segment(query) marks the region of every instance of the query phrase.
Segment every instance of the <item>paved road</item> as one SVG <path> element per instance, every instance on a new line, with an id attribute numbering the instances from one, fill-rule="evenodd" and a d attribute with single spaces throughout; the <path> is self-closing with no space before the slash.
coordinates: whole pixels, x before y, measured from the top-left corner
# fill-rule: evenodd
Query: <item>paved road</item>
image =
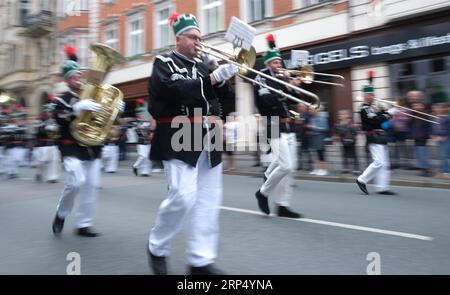
<path id="1" fill-rule="evenodd" d="M 224 198 L 221 216 L 220 255 L 217 264 L 229 274 L 365 274 L 370 261 L 366 260 L 369 253 L 376 252 L 380 259 L 381 274 L 450 274 L 450 197 L 449 190 L 399 187 L 392 188 L 400 194 L 396 196 L 363 196 L 355 185 L 346 183 L 295 181 L 295 193 L 291 206 L 305 214 L 305 219 L 295 220 L 263 216 L 258 212 L 253 194 L 261 183 L 260 177 L 224 175 Z M 77 237 L 73 233 L 73 216 L 68 218 L 62 236 L 56 239 L 51 232 L 51 225 L 62 184 L 39 184 L 32 181 L 33 169 L 24 169 L 21 179 L 8 181 L 2 178 L 0 182 L 0 274 L 65 274 L 68 263 L 65 258 L 69 252 L 78 252 L 81 256 L 81 274 L 150 274 L 145 253 L 145 245 L 159 205 L 166 193 L 166 183 L 162 174 L 147 178 L 133 177 L 129 168 L 122 167 L 118 174 L 103 176 L 100 202 L 95 227 L 104 235 L 93 239 Z M 173 274 L 184 274 L 186 270 L 184 258 L 184 232 L 173 239 L 170 269 Z"/>

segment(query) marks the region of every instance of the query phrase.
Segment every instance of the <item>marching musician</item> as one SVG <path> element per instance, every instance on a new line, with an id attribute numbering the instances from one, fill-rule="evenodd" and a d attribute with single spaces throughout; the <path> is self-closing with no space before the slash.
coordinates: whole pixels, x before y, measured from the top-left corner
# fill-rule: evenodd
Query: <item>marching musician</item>
<path id="1" fill-rule="evenodd" d="M 281 217 L 300 218 L 302 215 L 289 208 L 292 191 L 291 183 L 292 179 L 292 173 L 295 171 L 297 162 L 297 146 L 295 128 L 295 121 L 290 118 L 290 104 L 284 96 L 272 92 L 261 85 L 255 85 L 255 103 L 260 113 L 267 121 L 267 134 L 272 152 L 272 161 L 264 174 L 264 183 L 260 189 L 255 193 L 259 208 L 262 212 L 268 215 L 270 214 L 270 209 L 268 201 L 269 196 L 277 196 L 277 215 Z M 266 39 L 267 39 L 270 49 L 265 52 L 263 56 L 264 63 L 266 67 L 261 72 L 274 77 L 279 77 L 279 73 L 282 66 L 282 59 L 279 51 L 276 47 L 273 35 L 269 34 Z M 299 96 L 296 92 L 285 86 L 281 86 L 276 82 L 258 75 L 256 80 L 271 87 L 278 89 L 295 96 Z M 289 83 L 295 86 L 300 85 L 301 81 L 298 79 L 289 79 Z M 278 135 L 270 131 L 277 131 Z"/>
<path id="2" fill-rule="evenodd" d="M 144 107 L 140 107 L 136 109 L 136 116 L 137 122 L 135 122 L 135 130 L 137 134 L 138 138 L 138 142 L 136 146 L 137 150 L 138 157 L 133 166 L 133 172 L 136 176 L 140 175 L 146 177 L 150 176 L 151 166 L 150 158 L 151 141 L 151 137 L 153 133 L 150 127 L 150 121 L 145 121 L 144 114 L 146 111 Z"/>
<path id="3" fill-rule="evenodd" d="M 119 148 L 120 130 L 120 126 L 113 126 L 109 134 L 103 147 L 102 154 L 103 166 L 105 173 L 116 173 L 118 168 L 119 154 Z"/>
<path id="4" fill-rule="evenodd" d="M 18 112 L 13 112 L 10 116 L 8 120 L 9 122 L 3 128 L 5 135 L 5 142 L 6 172 L 9 179 L 18 178 L 18 169 L 22 161 L 27 139 L 26 128 L 23 124 L 21 117 L 25 116 L 25 114 Z"/>
<path id="5" fill-rule="evenodd" d="M 157 122 L 150 155 L 152 160 L 162 160 L 169 185 L 168 196 L 162 203 L 157 214 L 155 224 L 150 233 L 148 251 L 151 266 L 155 274 L 162 275 L 167 274 L 166 258 L 170 253 L 170 241 L 186 222 L 188 228 L 186 259 L 189 266 L 188 274 L 222 274 L 214 265 L 218 250 L 219 207 L 222 199 L 222 138 L 220 124 L 220 106 L 217 96 L 228 97 L 230 89 L 226 82 L 237 73 L 237 67 L 231 64 L 221 65 L 211 73 L 206 63 L 195 60 L 201 40 L 201 33 L 195 16 L 191 14 L 181 14 L 173 13 L 169 19 L 176 36 L 176 48 L 172 53 L 156 56 L 153 67 L 153 72 L 149 82 L 149 112 Z M 212 148 L 212 129 L 220 131 L 214 138 L 217 149 Z M 185 135 L 180 142 L 179 134 Z"/>
<path id="6" fill-rule="evenodd" d="M 79 97 L 83 87 L 82 74 L 79 69 L 76 53 L 74 47 L 66 47 L 66 53 L 69 58 L 63 65 L 62 70 L 62 74 L 69 88 L 69 90 L 54 99 L 55 104 L 54 117 L 58 125 L 60 132 L 59 142 L 58 146 L 62 156 L 64 168 L 66 172 L 66 178 L 65 185 L 58 203 L 56 213 L 52 227 L 53 233 L 56 235 L 60 234 L 63 228 L 65 219 L 72 210 L 75 198 L 80 192 L 79 208 L 78 208 L 75 234 L 85 237 L 95 237 L 100 234 L 95 232 L 92 228 L 97 199 L 101 165 L 101 152 L 102 146 L 82 146 L 75 140 L 70 131 L 70 126 L 73 121 L 85 111 L 100 111 L 101 105 L 88 98 L 80 100 Z M 119 107 L 121 113 L 124 109 L 124 102 Z"/>
<path id="7" fill-rule="evenodd" d="M 360 114 L 361 118 L 362 130 L 366 132 L 366 136 L 368 148 L 372 157 L 373 161 L 360 176 L 356 179 L 356 183 L 363 192 L 368 195 L 369 193 L 366 186 L 368 182 L 375 178 L 375 189 L 378 194 L 389 195 L 395 195 L 395 193 L 389 190 L 390 176 L 390 170 L 389 153 L 387 145 L 387 137 L 386 133 L 383 129 L 384 126 L 397 110 L 396 108 L 392 108 L 387 111 L 379 110 L 373 105 L 375 96 L 374 93 L 374 87 L 370 85 L 363 86 L 364 102 L 361 107 Z"/>
<path id="8" fill-rule="evenodd" d="M 42 116 L 40 124 L 37 126 L 36 143 L 35 147 L 36 151 L 37 172 L 35 178 L 36 182 L 45 181 L 50 183 L 54 183 L 58 182 L 59 176 L 60 154 L 57 145 L 57 140 L 59 133 L 58 125 L 52 116 L 52 108 L 51 104 L 44 105 L 44 111 L 41 116 Z"/>

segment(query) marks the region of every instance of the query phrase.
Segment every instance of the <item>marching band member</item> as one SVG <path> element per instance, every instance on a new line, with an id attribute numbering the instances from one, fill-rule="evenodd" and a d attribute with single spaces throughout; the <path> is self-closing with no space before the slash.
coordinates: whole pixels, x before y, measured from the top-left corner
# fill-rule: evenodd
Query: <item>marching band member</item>
<path id="1" fill-rule="evenodd" d="M 205 62 L 196 62 L 197 48 L 201 41 L 201 33 L 194 15 L 173 13 L 170 18 L 176 38 L 176 48 L 172 53 L 155 57 L 152 75 L 149 82 L 149 112 L 157 122 L 151 152 L 151 160 L 162 160 L 169 185 L 168 196 L 162 203 L 157 214 L 156 220 L 149 237 L 148 253 L 150 257 L 150 264 L 155 274 L 161 275 L 168 274 L 166 260 L 170 253 L 170 241 L 186 223 L 188 228 L 186 259 L 189 266 L 188 274 L 222 274 L 214 265 L 218 249 L 219 208 L 222 197 L 222 159 L 220 150 L 212 148 L 210 131 L 214 128 L 220 132 L 214 138 L 218 147 L 222 150 L 222 128 L 219 121 L 220 111 L 218 96 L 228 97 L 229 91 L 227 81 L 237 73 L 237 67 L 231 64 L 221 65 L 211 73 Z M 187 137 L 182 139 L 183 143 L 176 139 L 180 133 Z M 189 144 L 186 148 L 177 146 L 186 142 Z M 201 136 L 195 136 L 198 129 Z M 197 141 L 201 147 L 196 146 Z"/>
<path id="2" fill-rule="evenodd" d="M 119 147 L 118 143 L 120 138 L 119 130 L 120 126 L 114 126 L 110 131 L 110 133 L 106 141 L 102 151 L 103 166 L 106 173 L 116 173 L 118 168 L 119 154 Z"/>
<path id="3" fill-rule="evenodd" d="M 79 99 L 83 85 L 82 78 L 74 48 L 68 46 L 65 51 L 69 58 L 64 64 L 62 69 L 62 73 L 69 88 L 69 90 L 58 97 L 54 99 L 55 104 L 54 117 L 59 127 L 60 132 L 59 147 L 63 160 L 63 165 L 66 172 L 66 178 L 65 185 L 58 203 L 56 213 L 52 227 L 53 233 L 56 235 L 60 234 L 63 228 L 65 219 L 72 210 L 75 197 L 80 193 L 80 198 L 76 224 L 76 234 L 85 237 L 95 237 L 100 234 L 92 230 L 92 227 L 97 200 L 99 181 L 100 181 L 101 157 L 101 146 L 83 146 L 78 143 L 71 134 L 70 129 L 70 125 L 75 118 L 81 115 L 83 111 L 99 111 L 102 106 L 91 99 Z M 119 107 L 121 112 L 125 109 L 123 102 Z"/>
<path id="4" fill-rule="evenodd" d="M 366 186 L 368 182 L 375 178 L 375 186 L 377 194 L 390 195 L 395 195 L 395 193 L 389 190 L 390 176 L 390 170 L 389 153 L 387 145 L 387 136 L 382 127 L 383 123 L 387 122 L 392 116 L 396 112 L 396 108 L 392 108 L 387 111 L 378 111 L 373 104 L 374 102 L 374 89 L 372 85 L 368 85 L 363 87 L 364 101 L 360 111 L 362 130 L 366 132 L 367 144 L 373 161 L 360 176 L 356 179 L 356 183 L 363 192 L 368 195 L 369 193 Z"/>
<path id="5" fill-rule="evenodd" d="M 291 174 L 295 171 L 297 162 L 296 158 L 297 154 L 296 150 L 297 146 L 294 120 L 290 119 L 289 104 L 285 97 L 278 94 L 272 93 L 266 88 L 260 85 L 255 85 L 255 101 L 261 115 L 267 119 L 267 133 L 272 153 L 272 161 L 264 174 L 265 181 L 261 188 L 255 194 L 260 210 L 266 214 L 270 214 L 270 210 L 268 200 L 269 196 L 277 196 L 277 213 L 279 217 L 299 218 L 303 215 L 293 211 L 289 208 L 292 191 L 291 182 L 292 178 Z M 273 35 L 267 35 L 270 49 L 264 53 L 263 58 L 266 68 L 260 72 L 276 77 L 282 66 L 282 61 L 280 53 L 276 47 Z M 293 91 L 270 79 L 266 79 L 258 75 L 255 79 L 267 85 L 284 91 L 293 95 L 298 95 Z M 300 80 L 291 78 L 288 82 L 295 86 L 300 85 Z M 278 130 L 279 136 L 271 133 L 275 126 Z"/>
<path id="6" fill-rule="evenodd" d="M 6 143 L 5 147 L 6 167 L 8 178 L 11 179 L 18 178 L 18 169 L 23 158 L 23 151 L 25 150 L 26 140 L 26 129 L 18 118 L 25 115 L 20 113 L 12 113 L 9 118 L 9 122 L 4 128 Z"/>
<path id="7" fill-rule="evenodd" d="M 140 175 L 146 177 L 150 176 L 151 167 L 151 163 L 149 158 L 150 154 L 151 144 L 151 139 L 152 133 L 150 129 L 150 122 L 144 120 L 145 108 L 141 107 L 136 109 L 136 119 L 137 117 L 136 127 L 135 131 L 136 131 L 138 137 L 137 150 L 138 157 L 133 166 L 133 172 L 136 176 Z"/>
<path id="8" fill-rule="evenodd" d="M 44 107 L 45 111 L 42 115 L 42 121 L 38 126 L 36 137 L 37 142 L 34 149 L 36 149 L 37 173 L 35 177 L 36 181 L 46 181 L 50 183 L 54 183 L 58 182 L 59 176 L 60 154 L 56 143 L 58 135 L 58 126 L 56 122 L 52 117 L 52 107 L 48 105 Z"/>

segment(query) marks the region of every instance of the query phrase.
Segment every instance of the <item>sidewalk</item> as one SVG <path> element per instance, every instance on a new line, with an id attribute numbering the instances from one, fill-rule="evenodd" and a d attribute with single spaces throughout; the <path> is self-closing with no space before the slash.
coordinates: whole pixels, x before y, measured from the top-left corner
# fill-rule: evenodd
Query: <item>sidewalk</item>
<path id="1" fill-rule="evenodd" d="M 419 176 L 420 171 L 414 170 L 395 169 L 391 171 L 391 185 L 415 187 L 422 187 L 435 188 L 450 189 L 450 179 L 441 179 L 437 177 L 427 177 Z M 295 179 L 305 180 L 320 181 L 341 182 L 354 183 L 357 175 L 341 173 L 341 159 L 336 150 L 327 150 L 327 155 L 328 159 L 333 159 L 328 162 L 328 169 L 329 175 L 325 176 L 317 176 L 308 174 L 311 171 L 296 171 L 294 175 Z M 245 175 L 249 176 L 262 177 L 263 171 L 263 167 L 253 167 L 255 160 L 251 154 L 246 154 L 242 153 L 236 155 L 236 169 L 232 171 L 226 171 L 223 173 L 230 175 Z M 366 168 L 365 160 L 361 157 L 359 158 L 363 160 L 360 166 L 361 170 Z M 223 156 L 225 170 L 227 167 L 227 156 Z"/>

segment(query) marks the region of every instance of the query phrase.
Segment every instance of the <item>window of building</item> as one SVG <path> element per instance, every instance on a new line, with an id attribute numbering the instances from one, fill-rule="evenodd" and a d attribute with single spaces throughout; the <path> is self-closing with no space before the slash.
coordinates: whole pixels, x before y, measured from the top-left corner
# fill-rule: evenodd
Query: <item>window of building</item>
<path id="1" fill-rule="evenodd" d="M 79 62 L 82 67 L 86 67 L 88 65 L 89 59 L 89 47 L 88 49 L 89 43 L 89 37 L 87 36 L 80 36 L 78 40 L 78 46 L 77 48 L 79 52 Z"/>
<path id="2" fill-rule="evenodd" d="M 156 40 L 155 44 L 156 44 L 155 48 L 163 48 L 168 46 L 169 45 L 174 43 L 174 40 L 173 33 L 171 33 L 171 29 L 169 25 L 168 17 L 169 17 L 173 10 L 171 6 L 167 7 L 165 7 L 157 10 L 156 13 L 157 18 L 156 21 Z"/>
<path id="3" fill-rule="evenodd" d="M 247 0 L 247 18 L 248 22 L 252 22 L 257 21 L 263 19 L 266 15 L 266 0 Z"/>
<path id="4" fill-rule="evenodd" d="M 200 5 L 201 9 L 201 17 L 200 24 L 202 27 L 202 31 L 204 35 L 220 31 L 222 28 L 223 2 L 218 0 L 202 0 Z"/>
<path id="5" fill-rule="evenodd" d="M 144 20 L 142 14 L 135 14 L 130 16 L 128 20 L 128 37 L 127 52 L 128 56 L 133 56 L 138 54 L 142 54 L 144 51 Z"/>
<path id="6" fill-rule="evenodd" d="M 331 0 L 294 0 L 294 9 L 298 9 L 303 8 L 325 2 L 329 2 Z"/>
<path id="7" fill-rule="evenodd" d="M 109 24 L 109 25 L 105 27 L 104 34 L 104 40 L 105 44 L 117 50 L 119 50 L 119 40 L 117 24 L 115 23 L 113 24 Z"/>

